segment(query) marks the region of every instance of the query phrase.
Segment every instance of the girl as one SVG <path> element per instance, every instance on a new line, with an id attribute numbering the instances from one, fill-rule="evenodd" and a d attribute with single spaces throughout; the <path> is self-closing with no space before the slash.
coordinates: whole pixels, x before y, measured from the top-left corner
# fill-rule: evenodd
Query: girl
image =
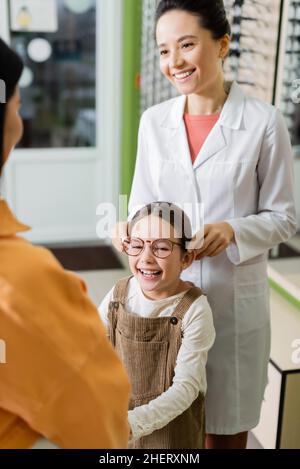
<path id="1" fill-rule="evenodd" d="M 132 216 L 136 207 L 157 200 L 171 200 L 180 204 L 190 204 L 193 208 L 203 204 L 205 221 L 203 247 L 198 252 L 198 260 L 185 272 L 185 278 L 192 281 L 206 292 L 213 312 L 216 331 L 216 340 L 209 356 L 207 368 L 208 388 L 206 403 L 207 448 L 246 448 L 247 432 L 258 424 L 267 378 L 267 369 L 270 347 L 269 299 L 267 273 L 268 250 L 291 237 L 296 231 L 295 206 L 293 192 L 293 163 L 289 137 L 281 113 L 270 105 L 245 95 L 237 83 L 224 83 L 222 63 L 229 51 L 230 30 L 222 0 L 162 0 L 158 5 L 156 19 L 156 36 L 161 72 L 177 90 L 180 96 L 157 105 L 147 110 L 141 118 L 137 159 L 129 207 Z"/>
<path id="2" fill-rule="evenodd" d="M 157 202 L 146 206 L 137 212 L 128 227 L 128 236 L 122 240 L 125 253 L 129 256 L 129 264 L 133 276 L 119 281 L 104 299 L 99 308 L 103 320 L 108 328 L 110 338 L 122 359 L 131 381 L 132 391 L 128 416 L 131 429 L 130 448 L 203 448 L 205 427 L 204 414 L 204 397 L 206 390 L 205 368 L 208 351 L 212 345 L 215 337 L 211 311 L 207 301 L 201 290 L 190 283 L 180 279 L 181 272 L 193 263 L 194 253 L 186 250 L 186 242 L 191 239 L 191 227 L 188 219 L 182 210 L 172 204 Z"/>

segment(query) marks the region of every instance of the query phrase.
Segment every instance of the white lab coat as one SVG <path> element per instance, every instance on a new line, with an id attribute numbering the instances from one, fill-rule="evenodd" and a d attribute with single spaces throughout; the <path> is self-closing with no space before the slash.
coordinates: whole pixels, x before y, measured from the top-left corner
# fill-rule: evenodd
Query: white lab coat
<path id="1" fill-rule="evenodd" d="M 216 341 L 209 354 L 207 369 L 208 388 L 206 405 L 207 419 L 207 432 L 217 434 L 233 434 L 251 429 L 259 422 L 260 410 L 267 381 L 267 367 L 270 349 L 269 295 L 266 269 L 268 250 L 291 237 L 296 232 L 296 219 L 293 189 L 293 162 L 289 136 L 280 112 L 270 105 L 244 95 L 237 83 L 233 82 L 228 98 L 224 106 L 219 120 L 212 130 L 192 165 L 183 118 L 186 96 L 181 96 L 152 107 L 143 114 L 140 125 L 137 159 L 129 206 L 131 215 L 138 206 L 159 200 L 178 203 L 192 216 L 188 203 L 195 207 L 201 202 L 204 206 L 204 224 L 227 220 L 232 225 L 236 240 L 220 255 L 195 262 L 183 276 L 202 288 L 207 295 L 213 312 L 216 334 Z M 198 228 L 192 219 L 194 231 Z"/>

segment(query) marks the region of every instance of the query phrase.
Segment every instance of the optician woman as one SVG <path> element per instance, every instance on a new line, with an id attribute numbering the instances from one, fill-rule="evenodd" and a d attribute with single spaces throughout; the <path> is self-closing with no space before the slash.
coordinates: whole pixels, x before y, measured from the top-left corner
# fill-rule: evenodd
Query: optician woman
<path id="1" fill-rule="evenodd" d="M 17 220 L 4 200 L 0 198 L 0 343 L 5 345 L 5 363 L 0 361 L 0 448 L 28 448 L 35 444 L 38 448 L 43 437 L 63 448 L 120 448 L 127 447 L 128 436 L 127 411 L 129 396 L 129 383 L 122 366 L 108 341 L 96 309 L 87 297 L 83 283 L 73 274 L 66 272 L 46 249 L 33 246 L 16 234 L 29 228 Z M 6 85 L 6 103 L 0 103 L 0 171 L 10 152 L 22 135 L 22 122 L 19 115 L 20 99 L 17 85 L 23 66 L 18 56 L 0 39 L 0 78 Z"/>
<path id="2" fill-rule="evenodd" d="M 160 57 L 160 70 L 181 95 L 152 107 L 143 114 L 140 125 L 138 151 L 129 209 L 134 212 L 137 206 L 159 200 L 172 201 L 194 211 L 202 204 L 204 211 L 204 244 L 198 252 L 198 259 L 189 270 L 187 278 L 206 291 L 213 312 L 216 331 L 216 341 L 209 354 L 207 371 L 208 385 L 206 412 L 207 448 L 246 448 L 247 432 L 258 424 L 267 378 L 267 369 L 270 347 L 269 295 L 267 277 L 267 258 L 269 249 L 291 237 L 295 232 L 292 155 L 289 137 L 280 112 L 270 105 L 245 95 L 237 83 L 228 84 L 224 82 L 222 63 L 229 51 L 230 31 L 222 0 L 162 0 L 157 8 L 156 36 Z"/>

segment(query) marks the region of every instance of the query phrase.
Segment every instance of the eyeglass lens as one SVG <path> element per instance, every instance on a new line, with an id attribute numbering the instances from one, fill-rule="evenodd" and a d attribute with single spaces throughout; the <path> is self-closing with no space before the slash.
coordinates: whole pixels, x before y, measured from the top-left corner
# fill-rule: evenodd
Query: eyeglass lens
<path id="1" fill-rule="evenodd" d="M 163 239 L 154 240 L 150 245 L 151 250 L 154 256 L 160 258 L 166 258 L 171 254 L 173 249 L 173 245 L 171 241 Z M 123 242 L 124 249 L 127 254 L 131 256 L 137 256 L 143 252 L 145 244 L 143 240 L 136 238 L 129 238 L 122 241 Z"/>

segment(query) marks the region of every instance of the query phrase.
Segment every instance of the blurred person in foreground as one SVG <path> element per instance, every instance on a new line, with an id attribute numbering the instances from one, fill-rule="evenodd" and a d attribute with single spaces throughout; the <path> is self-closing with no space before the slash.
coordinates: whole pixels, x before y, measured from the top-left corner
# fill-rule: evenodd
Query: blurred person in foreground
<path id="1" fill-rule="evenodd" d="M 0 340 L 5 346 L 6 363 L 0 362 L 0 448 L 35 448 L 45 438 L 61 448 L 126 448 L 129 432 L 127 413 L 130 388 L 127 376 L 109 341 L 96 309 L 88 297 L 84 283 L 73 274 L 64 270 L 48 250 L 40 247 L 35 247 L 17 235 L 30 228 L 17 220 L 0 194 Z M 6 85 L 6 103 L 0 103 L 0 174 L 11 151 L 20 139 L 24 130 L 19 113 L 20 103 L 18 84 L 23 68 L 20 58 L 0 39 L 0 78 Z"/>

